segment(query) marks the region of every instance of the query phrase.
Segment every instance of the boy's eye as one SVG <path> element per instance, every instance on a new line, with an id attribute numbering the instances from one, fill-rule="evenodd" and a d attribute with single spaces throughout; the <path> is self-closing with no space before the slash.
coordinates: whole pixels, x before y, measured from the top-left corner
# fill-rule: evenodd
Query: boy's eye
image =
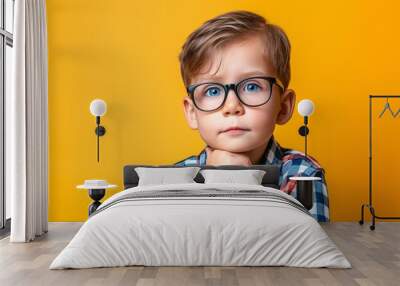
<path id="1" fill-rule="evenodd" d="M 247 83 L 243 88 L 245 92 L 255 92 L 260 90 L 261 89 L 260 86 L 255 83 Z"/>
<path id="2" fill-rule="evenodd" d="M 217 87 L 210 87 L 205 90 L 205 95 L 208 96 L 212 97 L 213 96 L 219 96 L 221 93 L 221 89 Z"/>

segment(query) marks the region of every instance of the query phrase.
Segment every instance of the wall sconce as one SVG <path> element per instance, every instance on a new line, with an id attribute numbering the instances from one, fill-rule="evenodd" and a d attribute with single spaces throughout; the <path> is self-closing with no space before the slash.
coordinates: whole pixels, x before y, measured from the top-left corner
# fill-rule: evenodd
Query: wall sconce
<path id="1" fill-rule="evenodd" d="M 307 99 L 306 99 L 299 101 L 298 108 L 298 113 L 302 116 L 304 117 L 304 125 L 300 127 L 298 131 L 300 135 L 305 137 L 305 155 L 307 158 L 307 135 L 309 134 L 309 130 L 307 126 L 308 122 L 308 117 L 313 113 L 314 109 L 314 104 L 311 100 Z"/>
<path id="2" fill-rule="evenodd" d="M 288 178 L 291 180 L 296 182 L 296 196 L 297 200 L 301 202 L 308 210 L 312 210 L 314 198 L 313 193 L 313 181 L 323 180 L 319 177 L 299 175 L 300 176 L 295 176 Z M 305 155 L 307 158 L 307 135 L 309 134 L 309 130 L 307 126 L 308 122 L 308 117 L 313 113 L 314 109 L 314 103 L 308 99 L 304 99 L 299 102 L 298 107 L 298 113 L 304 117 L 304 125 L 300 127 L 298 131 L 300 135 L 305 137 Z"/>
<path id="3" fill-rule="evenodd" d="M 97 135 L 97 160 L 99 163 L 99 136 L 103 136 L 106 132 L 106 129 L 102 126 L 100 124 L 100 117 L 104 115 L 106 113 L 107 107 L 106 102 L 100 99 L 94 99 L 90 104 L 90 113 L 96 117 L 96 122 L 97 126 L 95 130 L 95 134 Z"/>

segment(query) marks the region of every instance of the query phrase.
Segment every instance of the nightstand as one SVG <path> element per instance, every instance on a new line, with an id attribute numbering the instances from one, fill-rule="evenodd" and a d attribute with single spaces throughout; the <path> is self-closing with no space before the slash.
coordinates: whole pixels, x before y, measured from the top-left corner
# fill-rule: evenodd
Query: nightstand
<path id="1" fill-rule="evenodd" d="M 301 202 L 306 209 L 310 210 L 313 206 L 313 181 L 322 180 L 320 177 L 309 177 L 305 176 L 295 177 L 289 177 L 290 181 L 291 180 L 297 181 L 297 200 Z"/>
<path id="2" fill-rule="evenodd" d="M 94 202 L 90 205 L 89 206 L 88 211 L 89 217 L 101 204 L 100 200 L 104 197 L 107 188 L 113 188 L 117 187 L 117 185 L 109 184 L 104 180 L 85 180 L 85 183 L 82 185 L 78 185 L 77 188 L 80 189 L 87 189 L 90 197 L 93 201 Z"/>

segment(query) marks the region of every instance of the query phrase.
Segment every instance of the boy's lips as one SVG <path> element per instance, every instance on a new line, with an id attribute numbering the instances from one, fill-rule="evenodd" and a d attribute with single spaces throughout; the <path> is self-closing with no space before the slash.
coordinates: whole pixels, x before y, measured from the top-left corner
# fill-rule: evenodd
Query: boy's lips
<path id="1" fill-rule="evenodd" d="M 246 128 L 239 127 L 235 126 L 231 127 L 229 127 L 219 132 L 222 133 L 242 133 L 246 131 L 250 131 L 250 129 Z"/>

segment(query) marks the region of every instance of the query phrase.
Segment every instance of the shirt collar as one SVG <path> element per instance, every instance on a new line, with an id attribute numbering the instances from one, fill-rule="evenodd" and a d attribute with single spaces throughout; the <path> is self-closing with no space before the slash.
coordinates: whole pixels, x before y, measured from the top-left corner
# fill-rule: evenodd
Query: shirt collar
<path id="1" fill-rule="evenodd" d="M 268 143 L 264 153 L 263 155 L 258 163 L 259 164 L 263 165 L 268 164 L 281 164 L 282 162 L 283 152 L 281 147 L 277 141 L 276 141 L 274 136 L 272 135 Z"/>

